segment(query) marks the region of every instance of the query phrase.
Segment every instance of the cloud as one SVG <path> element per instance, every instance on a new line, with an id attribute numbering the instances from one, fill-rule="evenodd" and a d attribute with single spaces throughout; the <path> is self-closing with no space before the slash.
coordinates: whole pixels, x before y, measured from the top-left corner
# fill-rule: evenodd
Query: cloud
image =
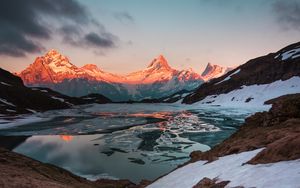
<path id="1" fill-rule="evenodd" d="M 300 1 L 292 0 L 287 1 L 285 0 L 277 0 L 273 5 L 272 7 L 273 11 L 276 15 L 277 20 L 279 24 L 283 27 L 287 29 L 291 29 L 300 30 Z"/>
<path id="2" fill-rule="evenodd" d="M 115 45 L 113 41 L 114 41 L 114 36 L 108 33 L 103 33 L 101 36 L 96 33 L 92 32 L 90 33 L 88 33 L 84 38 L 86 42 L 88 45 L 92 45 L 98 47 L 106 47 L 111 48 L 109 47 L 114 47 Z"/>
<path id="3" fill-rule="evenodd" d="M 24 56 L 24 52 L 30 53 L 39 52 L 44 48 L 39 43 L 35 42 L 21 34 L 20 33 L 17 29 L 7 27 L 0 23 L 0 24 L 4 27 L 0 29 L 0 55 L 6 55 L 10 56 L 19 57 Z M 46 36 L 44 37 L 49 37 L 47 36 Z"/>
<path id="4" fill-rule="evenodd" d="M 80 37 L 82 32 L 81 28 L 75 25 L 65 25 L 60 28 L 59 29 L 58 31 L 62 38 L 63 42 L 71 45 L 76 46 L 81 45 L 78 42 L 78 38 Z"/>
<path id="5" fill-rule="evenodd" d="M 95 53 L 98 54 L 103 54 L 103 49 L 115 48 L 116 47 L 119 40 L 120 39 L 116 36 L 106 31 L 104 27 L 100 24 L 98 25 L 97 23 L 97 32 L 91 31 L 87 31 L 83 29 L 80 27 L 73 25 L 66 25 L 60 28 L 58 32 L 62 35 L 63 42 L 71 45 L 75 47 L 88 48 L 94 48 L 97 50 L 101 50 L 101 53 Z"/>
<path id="6" fill-rule="evenodd" d="M 118 37 L 107 37 L 108 33 L 102 25 L 92 18 L 92 17 L 84 6 L 74 0 L 59 0 L 55 1 L 51 0 L 9 0 L 0 2 L 0 23 L 1 27 L 0 32 L 0 55 L 4 55 L 17 57 L 24 56 L 28 53 L 38 53 L 45 48 L 42 44 L 45 40 L 50 40 L 55 35 L 59 33 L 65 43 L 73 45 L 76 44 L 79 46 L 79 41 L 84 40 L 86 35 L 94 29 L 98 36 L 107 40 L 112 39 L 111 44 L 116 42 L 112 40 Z M 98 47 L 108 48 L 116 45 L 107 45 L 108 41 L 105 43 L 98 43 Z M 87 33 L 84 33 L 82 27 L 84 27 Z M 95 46 L 92 42 L 91 47 Z"/>
<path id="7" fill-rule="evenodd" d="M 130 23 L 134 23 L 134 19 L 128 12 L 122 11 L 124 12 L 118 12 L 114 13 L 114 17 L 122 23 L 126 24 Z"/>

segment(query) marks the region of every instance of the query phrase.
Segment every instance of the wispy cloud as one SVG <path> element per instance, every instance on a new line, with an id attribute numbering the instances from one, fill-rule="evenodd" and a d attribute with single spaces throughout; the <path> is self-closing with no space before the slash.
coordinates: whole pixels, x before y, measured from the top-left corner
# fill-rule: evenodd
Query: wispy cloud
<path id="1" fill-rule="evenodd" d="M 277 19 L 278 23 L 283 27 L 287 29 L 291 29 L 300 30 L 300 1 L 294 0 L 288 0 L 290 1 L 282 0 L 277 0 L 273 5 L 272 7 Z"/>
<path id="2" fill-rule="evenodd" d="M 120 21 L 120 22 L 125 24 L 134 23 L 134 19 L 128 12 L 124 11 L 120 12 L 115 12 L 113 15 L 116 19 Z"/>

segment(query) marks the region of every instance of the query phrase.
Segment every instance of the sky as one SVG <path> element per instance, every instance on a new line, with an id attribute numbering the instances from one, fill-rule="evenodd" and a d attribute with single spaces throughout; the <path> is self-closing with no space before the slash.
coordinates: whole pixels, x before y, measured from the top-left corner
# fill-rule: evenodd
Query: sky
<path id="1" fill-rule="evenodd" d="M 288 45 L 300 41 L 300 0 L 254 0 L 248 1 L 236 0 L 124 0 L 4 0 L 0 4 L 0 67 L 13 72 L 18 72 L 26 68 L 29 64 L 33 63 L 36 57 L 41 56 L 51 49 L 55 49 L 69 58 L 72 63 L 79 67 L 89 63 L 95 64 L 103 70 L 115 73 L 125 74 L 145 68 L 155 57 L 161 54 L 165 56 L 171 67 L 178 69 L 186 69 L 190 68 L 199 73 L 203 71 L 208 62 L 228 67 L 233 67 L 245 63 L 250 59 L 276 51 Z"/>

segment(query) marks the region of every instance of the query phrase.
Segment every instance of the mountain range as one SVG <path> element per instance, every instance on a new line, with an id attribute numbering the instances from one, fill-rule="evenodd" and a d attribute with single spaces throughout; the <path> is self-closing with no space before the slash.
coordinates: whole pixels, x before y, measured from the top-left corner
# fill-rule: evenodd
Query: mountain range
<path id="1" fill-rule="evenodd" d="M 156 58 L 144 69 L 125 75 L 119 75 L 107 72 L 92 64 L 87 64 L 82 67 L 78 67 L 71 63 L 69 59 L 55 50 L 51 50 L 43 56 L 37 57 L 33 64 L 28 67 L 17 75 L 21 77 L 26 86 L 35 87 L 46 87 L 67 95 L 77 97 L 93 93 L 98 93 L 108 97 L 114 101 L 122 101 L 160 98 L 171 95 L 177 92 L 184 90 L 190 91 L 195 89 L 205 81 L 220 76 L 225 73 L 228 69 L 216 65 L 212 65 L 209 63 L 202 77 L 191 69 L 185 70 L 178 70 L 171 68 L 163 55 L 160 55 Z"/>

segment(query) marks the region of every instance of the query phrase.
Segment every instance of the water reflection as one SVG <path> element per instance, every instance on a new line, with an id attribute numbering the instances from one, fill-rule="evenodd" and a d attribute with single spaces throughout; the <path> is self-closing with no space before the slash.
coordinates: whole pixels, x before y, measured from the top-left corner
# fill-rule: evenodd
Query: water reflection
<path id="1" fill-rule="evenodd" d="M 74 173 L 90 179 L 96 179 L 100 177 L 121 178 L 129 179 L 135 182 L 138 182 L 142 179 L 148 179 L 152 180 L 163 174 L 168 172 L 180 164 L 187 160 L 187 155 L 193 150 L 207 150 L 210 148 L 201 144 L 193 143 L 191 148 L 179 150 L 171 150 L 171 149 L 159 151 L 154 149 L 147 151 L 145 148 L 152 144 L 147 142 L 144 148 L 138 148 L 143 141 L 143 139 L 124 133 L 123 135 L 114 133 L 114 135 L 86 135 L 74 136 L 72 142 L 65 142 L 62 136 L 33 136 L 27 139 L 24 143 L 17 147 L 14 151 L 29 156 L 38 160 L 60 166 Z"/>
<path id="2" fill-rule="evenodd" d="M 189 159 L 189 155 L 192 151 L 197 150 L 206 151 L 232 134 L 241 123 L 247 114 L 228 114 L 228 110 L 224 112 L 208 109 L 195 111 L 138 111 L 136 110 L 115 112 L 95 111 L 76 116 L 71 114 L 67 116 L 57 116 L 50 121 L 21 126 L 0 131 L 1 135 L 33 135 L 20 144 L 13 150 L 38 160 L 56 165 L 64 168 L 74 173 L 87 178 L 96 179 L 100 177 L 111 178 L 130 179 L 131 181 L 138 182 L 143 179 L 153 180 L 166 173 L 172 170 Z"/>
<path id="3" fill-rule="evenodd" d="M 72 141 L 73 140 L 73 136 L 69 135 L 60 135 L 60 137 L 63 141 L 68 142 Z"/>

